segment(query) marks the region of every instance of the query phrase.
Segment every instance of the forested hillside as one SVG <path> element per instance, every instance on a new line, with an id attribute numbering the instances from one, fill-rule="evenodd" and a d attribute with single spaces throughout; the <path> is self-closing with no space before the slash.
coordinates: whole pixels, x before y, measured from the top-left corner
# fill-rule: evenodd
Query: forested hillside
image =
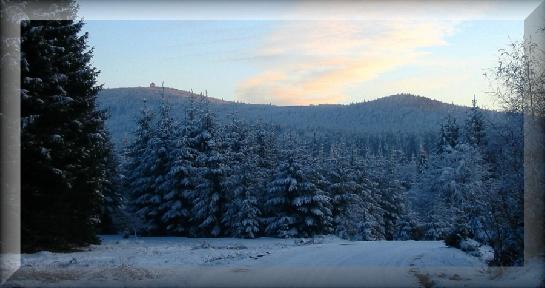
<path id="1" fill-rule="evenodd" d="M 472 108 L 447 105 L 421 97 L 398 95 L 366 103 L 343 106 L 293 107 L 255 106 L 270 109 L 266 114 L 276 121 L 251 118 L 251 113 L 224 109 L 228 107 L 245 107 L 251 112 L 252 105 L 229 103 L 194 94 L 162 96 L 162 89 L 149 89 L 156 94 L 141 105 L 130 126 L 134 126 L 118 149 L 121 161 L 122 191 L 120 196 L 110 195 L 113 199 L 125 199 L 123 215 L 111 215 L 117 225 L 145 235 L 184 235 L 196 237 L 232 236 L 253 238 L 258 236 L 303 237 L 334 233 L 342 238 L 356 240 L 444 240 L 450 245 L 456 246 L 470 238 L 489 244 L 495 249 L 495 263 L 520 263 L 522 234 L 522 122 L 519 114 L 487 112 L 479 109 L 475 100 Z M 340 118 L 348 118 L 349 110 L 360 111 L 361 119 L 377 119 L 344 122 L 356 131 L 328 129 L 316 127 L 304 129 L 304 123 L 282 120 L 273 112 L 287 113 L 291 110 L 295 119 L 317 115 L 307 122 L 329 124 L 327 115 L 336 110 Z M 418 117 L 437 117 L 418 131 Z M 394 129 L 395 125 L 400 126 L 397 132 L 378 129 L 383 126 Z M 365 113 L 366 109 L 385 112 Z M 396 116 L 405 110 L 405 118 Z M 320 108 L 326 116 L 318 117 Z"/>
<path id="2" fill-rule="evenodd" d="M 277 129 L 284 130 L 288 129 L 295 133 L 327 141 L 332 138 L 344 137 L 351 142 L 363 142 L 374 153 L 389 151 L 395 147 L 407 154 L 417 155 L 421 145 L 428 150 L 432 149 L 439 131 L 440 123 L 447 114 L 461 122 L 470 107 L 447 104 L 424 97 L 407 94 L 398 94 L 371 101 L 346 105 L 281 106 L 254 104 L 248 104 L 222 100 L 206 96 L 211 111 L 220 122 L 224 122 L 235 113 L 238 119 L 249 122 L 258 122 L 273 126 Z M 100 107 L 109 111 L 109 117 L 106 124 L 118 149 L 122 149 L 131 139 L 139 111 L 145 107 L 155 111 L 165 101 L 172 109 L 172 114 L 175 119 L 182 120 L 191 95 L 198 97 L 200 93 L 169 88 L 151 87 L 133 87 L 126 88 L 102 89 L 98 97 Z M 483 110 L 487 121 L 497 122 L 499 113 L 491 111 Z"/>

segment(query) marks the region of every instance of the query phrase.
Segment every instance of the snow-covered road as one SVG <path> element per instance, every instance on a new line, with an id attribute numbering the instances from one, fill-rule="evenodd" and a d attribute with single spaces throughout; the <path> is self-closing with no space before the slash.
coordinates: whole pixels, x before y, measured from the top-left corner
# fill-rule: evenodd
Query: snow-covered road
<path id="1" fill-rule="evenodd" d="M 362 241 L 344 242 L 338 243 L 331 243 L 289 247 L 259 261 L 257 265 L 261 266 L 306 267 L 386 267 L 438 266 L 461 266 L 478 267 L 484 265 L 477 257 L 470 257 L 458 250 L 446 247 L 442 242 L 436 241 Z"/>
<path id="2" fill-rule="evenodd" d="M 6 284 L 15 287 L 47 286 L 51 287 L 124 286 L 146 287 L 199 286 L 203 287 L 218 286 L 254 287 L 259 286 L 273 287 L 284 286 L 341 287 L 426 287 L 445 286 L 490 287 L 494 286 L 513 287 L 520 283 L 520 278 L 507 279 L 509 273 L 493 280 L 494 272 L 487 268 L 483 260 L 456 249 L 446 247 L 441 241 L 345 241 L 332 236 L 313 240 L 261 238 L 257 239 L 235 239 L 231 238 L 209 239 L 196 239 L 175 237 L 124 239 L 114 236 L 105 236 L 101 245 L 92 246 L 86 251 L 70 253 L 59 253 L 43 252 L 22 255 L 22 266 Z M 528 273 L 523 266 L 517 275 Z M 535 275 L 529 280 L 537 281 Z"/>

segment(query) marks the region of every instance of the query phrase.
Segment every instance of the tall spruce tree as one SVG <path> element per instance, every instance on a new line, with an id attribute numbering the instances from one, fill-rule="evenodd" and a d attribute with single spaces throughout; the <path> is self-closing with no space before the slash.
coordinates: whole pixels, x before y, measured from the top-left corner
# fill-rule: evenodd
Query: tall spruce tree
<path id="1" fill-rule="evenodd" d="M 133 229 L 146 233 L 154 233 L 159 230 L 158 214 L 155 208 L 159 203 L 159 200 L 154 189 L 155 177 L 153 170 L 154 159 L 150 153 L 151 144 L 156 137 L 153 123 L 155 114 L 146 107 L 142 111 L 137 123 L 137 128 L 134 133 L 134 140 L 127 148 L 125 154 L 126 160 L 124 164 L 124 171 L 125 176 L 124 185 L 125 194 L 128 195 L 129 201 L 128 209 L 134 217 L 131 220 Z"/>
<path id="2" fill-rule="evenodd" d="M 257 166 L 256 150 L 251 141 L 249 127 L 241 123 L 233 114 L 233 119 L 231 123 L 225 127 L 224 137 L 227 148 L 225 152 L 226 156 L 226 162 L 230 169 L 230 173 L 225 179 L 225 185 L 228 191 L 228 199 L 227 208 L 222 220 L 227 227 L 229 235 L 237 237 L 254 238 L 260 230 L 260 224 L 259 217 L 261 213 L 258 204 L 256 195 L 259 188 L 259 182 L 254 173 Z"/>
<path id="3" fill-rule="evenodd" d="M 454 148 L 450 148 L 442 155 L 435 155 L 431 160 L 432 165 L 425 172 L 420 183 L 416 187 L 419 191 L 416 205 L 424 223 L 427 227 L 428 239 L 440 239 L 452 233 L 457 234 L 461 237 L 472 237 L 480 224 L 478 219 L 482 211 L 480 203 L 484 193 L 487 189 L 488 171 L 488 165 L 483 159 L 478 149 L 463 142 Z"/>
<path id="4" fill-rule="evenodd" d="M 170 233 L 187 235 L 191 227 L 191 208 L 192 210 L 191 196 L 194 188 L 193 175 L 195 171 L 193 167 L 196 155 L 196 149 L 189 144 L 189 137 L 196 128 L 195 109 L 193 96 L 186 111 L 185 125 L 180 127 L 182 132 L 178 134 L 176 139 L 174 139 L 174 145 L 172 153 L 172 164 L 168 173 L 168 177 L 170 180 L 169 190 L 164 197 L 164 202 L 165 210 L 162 219 L 166 226 L 166 230 Z"/>
<path id="5" fill-rule="evenodd" d="M 157 121 L 153 127 L 155 137 L 151 138 L 146 156 L 149 160 L 151 164 L 151 174 L 153 178 L 152 187 L 152 201 L 149 208 L 153 209 L 153 218 L 157 228 L 156 233 L 164 234 L 168 233 L 167 229 L 165 213 L 171 209 L 169 201 L 174 183 L 169 174 L 174 161 L 173 154 L 176 145 L 175 140 L 178 136 L 178 131 L 177 126 L 170 113 L 170 106 L 163 98 L 163 103 L 160 108 Z"/>
<path id="6" fill-rule="evenodd" d="M 266 229 L 268 233 L 282 237 L 310 237 L 318 234 L 322 234 L 331 232 L 331 217 L 330 198 L 321 190 L 316 185 L 310 181 L 310 174 L 307 167 L 302 162 L 301 158 L 302 151 L 293 147 L 293 144 L 287 144 L 290 146 L 284 152 L 283 158 L 269 186 L 269 198 L 266 204 L 271 211 L 271 216 L 268 220 L 268 224 Z"/>
<path id="7" fill-rule="evenodd" d="M 355 175 L 360 188 L 358 189 L 356 204 L 353 211 L 357 215 L 359 215 L 358 232 L 358 239 L 367 240 L 380 240 L 385 238 L 384 224 L 384 208 L 382 205 L 382 195 L 380 187 L 381 183 L 380 177 L 385 158 L 380 154 L 375 156 L 369 157 L 362 161 L 364 159 L 356 159 L 352 161 L 353 169 L 357 171 Z"/>
<path id="8" fill-rule="evenodd" d="M 227 192 L 224 181 L 229 169 L 224 164 L 225 159 L 221 152 L 224 147 L 218 132 L 214 117 L 208 106 L 207 99 L 201 97 L 205 105 L 200 116 L 199 126 L 191 140 L 192 144 L 196 149 L 197 154 L 195 159 L 194 176 L 194 189 L 192 195 L 193 204 L 192 215 L 196 225 L 193 234 L 201 236 L 211 236 L 216 237 L 226 234 L 225 226 L 222 222 L 222 215 L 226 212 Z"/>
<path id="9" fill-rule="evenodd" d="M 440 136 L 439 141 L 437 147 L 437 154 L 441 154 L 448 151 L 449 148 L 453 148 L 459 143 L 460 133 L 460 129 L 457 123 L 455 118 L 449 114 L 446 118 L 441 125 Z"/>
<path id="10" fill-rule="evenodd" d="M 356 183 L 352 167 L 341 153 L 339 147 L 331 146 L 328 159 L 323 164 L 323 168 L 327 181 L 324 188 L 331 200 L 331 207 L 334 231 L 337 236 L 347 239 L 354 238 L 354 235 L 358 233 L 354 225 L 353 212 L 351 208 L 354 204 L 359 187 L 358 183 Z"/>
<path id="11" fill-rule="evenodd" d="M 113 144 L 111 142 L 104 151 L 107 161 L 104 173 L 106 180 L 103 187 L 102 194 L 102 203 L 99 228 L 98 233 L 103 234 L 113 234 L 124 228 L 126 220 L 123 209 L 124 209 L 125 199 L 122 193 L 122 178 L 119 159 L 117 154 L 115 153 Z"/>
<path id="12" fill-rule="evenodd" d="M 92 51 L 87 44 L 88 33 L 81 33 L 84 23 L 80 21 L 65 20 L 61 21 L 21 21 L 21 105 L 22 203 L 22 247 L 25 252 L 41 248 L 64 248 L 74 245 L 82 245 L 98 242 L 95 232 L 95 225 L 99 218 L 101 202 L 103 198 L 101 194 L 107 182 L 107 168 L 109 141 L 104 124 L 106 116 L 104 111 L 98 110 L 95 103 L 96 97 L 101 87 L 96 84 L 96 79 L 99 72 L 91 65 Z"/>
<path id="13" fill-rule="evenodd" d="M 486 134 L 485 129 L 484 117 L 481 110 L 477 105 L 475 97 L 472 101 L 473 107 L 469 110 L 464 129 L 464 137 L 465 142 L 469 144 L 480 148 L 482 153 L 484 148 L 487 144 Z"/>
<path id="14" fill-rule="evenodd" d="M 251 145 L 256 157 L 256 166 L 251 176 L 256 180 L 256 187 L 255 196 L 260 204 L 260 208 L 262 220 L 268 217 L 269 210 L 264 207 L 269 197 L 268 192 L 268 186 L 274 173 L 278 163 L 278 141 L 277 136 L 274 132 L 273 127 L 260 122 L 254 125 L 251 140 Z"/>
<path id="15" fill-rule="evenodd" d="M 385 161 L 382 173 L 380 173 L 378 184 L 379 193 L 381 193 L 381 205 L 383 209 L 384 236 L 386 240 L 394 240 L 394 238 L 398 233 L 401 221 L 407 212 L 406 209 L 406 190 L 399 179 L 401 178 L 398 171 L 398 167 L 403 161 L 401 151 L 397 150 L 393 150 L 390 155 Z"/>

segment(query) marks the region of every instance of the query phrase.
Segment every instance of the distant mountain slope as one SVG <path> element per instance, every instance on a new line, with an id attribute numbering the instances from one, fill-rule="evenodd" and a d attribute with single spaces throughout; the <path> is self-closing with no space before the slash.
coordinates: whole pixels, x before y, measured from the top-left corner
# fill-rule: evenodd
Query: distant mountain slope
<path id="1" fill-rule="evenodd" d="M 449 113 L 458 119 L 461 125 L 469 107 L 447 104 L 427 98 L 413 95 L 402 94 L 389 96 L 372 101 L 347 105 L 280 106 L 257 104 L 247 104 L 221 100 L 209 97 L 210 106 L 220 120 L 224 120 L 230 113 L 236 113 L 241 118 L 248 121 L 255 121 L 259 120 L 286 128 L 337 132 L 341 133 L 370 134 L 395 133 L 420 134 L 439 130 L 441 120 Z M 128 139 L 135 127 L 136 118 L 140 110 L 146 105 L 155 109 L 163 102 L 162 88 L 138 87 L 103 89 L 98 96 L 99 107 L 108 109 L 110 114 L 107 125 L 111 132 L 115 142 L 119 144 L 124 139 Z M 164 99 L 173 106 L 173 112 L 176 118 L 183 119 L 185 108 L 188 102 L 191 92 L 169 88 L 165 88 Z M 497 112 L 486 111 L 488 117 L 492 119 Z"/>

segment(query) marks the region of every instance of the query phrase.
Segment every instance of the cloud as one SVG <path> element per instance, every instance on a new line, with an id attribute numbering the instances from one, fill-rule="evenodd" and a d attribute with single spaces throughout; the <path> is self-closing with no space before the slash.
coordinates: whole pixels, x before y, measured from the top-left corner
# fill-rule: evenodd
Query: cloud
<path id="1" fill-rule="evenodd" d="M 423 48 L 443 45 L 447 45 L 445 38 L 454 32 L 457 22 L 446 21 L 291 21 L 282 23 L 270 34 L 265 37 L 260 48 L 252 57 L 260 72 L 240 82 L 235 92 L 238 100 L 251 103 L 271 103 L 281 105 L 304 105 L 322 103 L 334 103 L 345 102 L 349 98 L 345 91 L 354 86 L 374 79 L 382 74 L 410 64 L 415 64 L 429 54 Z"/>

